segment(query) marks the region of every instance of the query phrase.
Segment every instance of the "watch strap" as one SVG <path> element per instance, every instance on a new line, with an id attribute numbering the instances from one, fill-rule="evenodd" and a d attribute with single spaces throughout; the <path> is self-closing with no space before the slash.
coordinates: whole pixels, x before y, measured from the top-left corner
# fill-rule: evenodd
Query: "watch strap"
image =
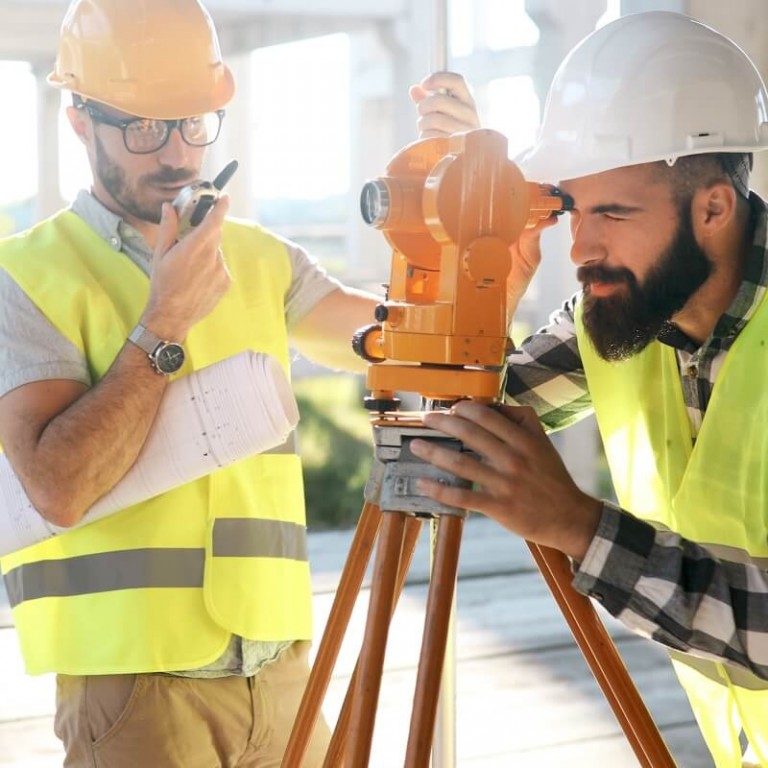
<path id="1" fill-rule="evenodd" d="M 145 352 L 152 359 L 154 354 L 159 347 L 166 342 L 158 337 L 143 325 L 139 322 L 128 336 L 128 340 L 135 344 Z"/>

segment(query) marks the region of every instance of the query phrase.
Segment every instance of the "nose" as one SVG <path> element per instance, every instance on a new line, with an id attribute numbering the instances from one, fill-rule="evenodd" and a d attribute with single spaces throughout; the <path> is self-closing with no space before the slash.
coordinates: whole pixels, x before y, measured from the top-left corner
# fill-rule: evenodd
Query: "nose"
<path id="1" fill-rule="evenodd" d="M 577 266 L 593 265 L 604 260 L 607 254 L 604 245 L 601 240 L 598 227 L 574 211 L 571 215 L 571 234 L 572 238 L 571 255 L 572 262 Z"/>
<path id="2" fill-rule="evenodd" d="M 167 142 L 157 152 L 158 160 L 162 165 L 174 168 L 182 168 L 188 165 L 190 154 L 193 148 L 183 140 L 179 127 L 177 125 L 171 129 Z"/>

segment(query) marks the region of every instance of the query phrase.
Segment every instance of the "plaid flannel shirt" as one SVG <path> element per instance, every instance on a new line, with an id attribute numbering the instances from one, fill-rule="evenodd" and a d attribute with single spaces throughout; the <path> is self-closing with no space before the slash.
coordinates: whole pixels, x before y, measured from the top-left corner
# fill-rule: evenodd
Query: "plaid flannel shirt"
<path id="1" fill-rule="evenodd" d="M 768 572 L 754 565 L 721 561 L 706 549 L 667 530 L 658 530 L 609 502 L 604 502 L 599 527 L 583 562 L 574 564 L 574 588 L 598 600 L 609 612 L 631 629 L 675 649 L 740 665 L 768 680 Z M 549 324 L 524 341 L 509 359 L 506 392 L 508 402 L 533 407 L 548 430 L 560 429 L 591 413 L 590 394 L 576 343 L 574 309 L 582 294 L 577 293 L 550 317 Z M 676 349 L 685 400 L 694 435 L 698 434 L 718 371 L 735 338 L 754 313 L 768 287 L 768 209 L 765 202 L 752 193 L 754 234 L 742 284 L 729 309 L 719 320 L 711 336 L 699 347 L 673 326 L 665 327 L 658 340 Z"/>

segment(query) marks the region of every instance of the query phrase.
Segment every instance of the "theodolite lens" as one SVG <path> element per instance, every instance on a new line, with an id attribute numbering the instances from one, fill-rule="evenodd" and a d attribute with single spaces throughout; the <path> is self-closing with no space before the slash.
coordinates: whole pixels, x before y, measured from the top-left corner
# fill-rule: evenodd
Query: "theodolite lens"
<path id="1" fill-rule="evenodd" d="M 380 180 L 374 180 L 365 183 L 362 187 L 360 201 L 360 207 L 363 220 L 369 225 L 374 227 L 384 223 L 389 215 L 390 207 L 390 200 L 389 191 L 385 183 Z"/>

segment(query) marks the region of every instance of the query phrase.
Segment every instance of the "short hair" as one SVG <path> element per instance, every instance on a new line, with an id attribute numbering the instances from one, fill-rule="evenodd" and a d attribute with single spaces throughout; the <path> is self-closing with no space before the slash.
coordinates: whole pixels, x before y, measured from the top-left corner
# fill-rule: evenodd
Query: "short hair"
<path id="1" fill-rule="evenodd" d="M 716 183 L 729 182 L 743 199 L 749 199 L 749 175 L 753 165 L 753 153 L 722 153 L 706 153 L 680 157 L 671 165 L 664 161 L 656 162 L 659 178 L 670 184 L 674 201 L 681 203 L 690 199 L 698 188 L 706 188 Z"/>

